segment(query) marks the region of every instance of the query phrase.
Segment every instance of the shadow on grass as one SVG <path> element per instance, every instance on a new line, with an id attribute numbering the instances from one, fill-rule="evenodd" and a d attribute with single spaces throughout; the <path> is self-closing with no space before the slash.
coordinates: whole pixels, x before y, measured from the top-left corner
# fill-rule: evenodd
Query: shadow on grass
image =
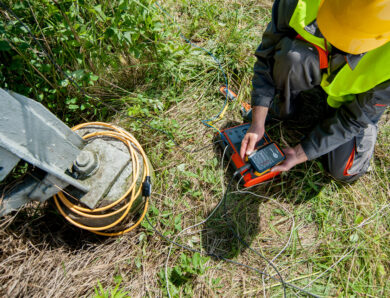
<path id="1" fill-rule="evenodd" d="M 65 248 L 69 250 L 76 250 L 82 248 L 86 242 L 97 242 L 101 240 L 93 234 L 79 229 L 69 224 L 58 212 L 54 204 L 53 199 L 49 199 L 46 203 L 32 202 L 22 207 L 16 213 L 15 211 L 4 217 L 0 218 L 0 225 L 1 229 L 0 238 L 0 244 L 9 237 L 17 238 L 25 243 L 30 243 L 38 248 L 47 247 L 51 249 L 61 248 Z M 35 169 L 29 165 L 22 174 L 15 178 L 10 175 L 0 184 L 0 193 L 4 193 L 23 181 L 32 177 L 35 179 L 42 179 L 46 173 Z M 16 168 L 17 172 L 20 169 Z"/>
<path id="2" fill-rule="evenodd" d="M 12 234 L 19 239 L 29 242 L 38 247 L 46 247 L 51 249 L 62 248 L 71 251 L 76 251 L 82 249 L 88 244 L 99 244 L 108 238 L 99 236 L 87 231 L 78 228 L 68 223 L 58 212 L 53 202 L 51 202 L 41 204 L 37 204 L 32 207 L 23 207 L 15 216 L 2 234 L 2 238 L 6 234 Z"/>
<path id="3" fill-rule="evenodd" d="M 242 238 L 246 242 L 250 244 L 259 232 L 260 228 L 260 224 L 259 209 L 260 203 L 258 200 L 245 198 L 239 195 L 234 195 L 230 194 L 226 200 L 226 204 L 223 204 L 210 220 L 206 223 L 202 238 L 202 246 L 208 253 L 212 253 L 227 258 L 233 258 L 246 249 L 235 236 L 235 234 Z"/>
<path id="4" fill-rule="evenodd" d="M 270 199 L 264 198 L 260 198 L 250 194 L 230 193 L 220 207 L 208 222 L 206 222 L 202 237 L 202 246 L 207 252 L 229 258 L 234 258 L 244 251 L 248 248 L 235 236 L 237 235 L 250 245 L 257 236 L 269 229 L 268 220 L 271 214 L 264 214 L 270 210 L 261 210 L 261 205 Z M 272 181 L 249 190 L 258 195 L 275 199 L 280 198 L 282 202 L 294 205 L 305 204 L 317 196 L 321 191 L 331 180 L 329 176 L 320 173 L 314 176 L 306 174 L 304 169 L 298 169 L 291 175 L 286 174 L 277 178 Z M 230 180 L 232 175 L 232 171 L 227 174 L 226 180 Z M 232 186 L 235 188 L 238 180 L 236 178 Z M 269 242 L 264 244 L 269 247 Z M 230 189 L 231 192 L 236 189 Z"/>

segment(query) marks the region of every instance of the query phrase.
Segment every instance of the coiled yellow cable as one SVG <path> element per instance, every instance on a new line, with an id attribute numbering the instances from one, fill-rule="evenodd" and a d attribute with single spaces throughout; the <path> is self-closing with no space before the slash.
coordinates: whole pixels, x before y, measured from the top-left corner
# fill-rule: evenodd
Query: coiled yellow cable
<path id="1" fill-rule="evenodd" d="M 132 180 L 131 184 L 124 195 L 114 202 L 106 206 L 94 209 L 85 208 L 77 205 L 68 200 L 62 191 L 53 197 L 59 211 L 65 218 L 70 223 L 78 227 L 92 232 L 99 235 L 108 236 L 119 236 L 131 231 L 141 223 L 147 211 L 149 201 L 147 196 L 145 199 L 144 208 L 140 217 L 133 225 L 121 231 L 109 232 L 101 232 L 119 225 L 129 213 L 134 202 L 139 196 L 142 190 L 142 181 L 145 181 L 146 176 L 150 176 L 150 170 L 146 155 L 143 149 L 136 139 L 131 134 L 120 128 L 106 123 L 96 122 L 91 122 L 78 125 L 72 128 L 73 131 L 88 127 L 102 127 L 108 130 L 94 132 L 83 136 L 85 140 L 96 137 L 101 136 L 114 138 L 123 142 L 128 148 L 131 158 L 133 167 Z M 87 226 L 71 218 L 63 209 L 60 202 L 72 213 L 85 218 L 100 219 L 109 217 L 117 214 L 123 212 L 119 218 L 110 224 L 99 227 L 95 227 Z M 139 162 L 137 153 L 135 151 L 135 147 L 143 158 L 143 164 L 144 168 L 141 181 L 137 188 L 137 183 L 140 173 Z M 127 199 L 130 200 L 118 209 L 104 214 L 93 214 L 107 211 L 121 203 Z"/>

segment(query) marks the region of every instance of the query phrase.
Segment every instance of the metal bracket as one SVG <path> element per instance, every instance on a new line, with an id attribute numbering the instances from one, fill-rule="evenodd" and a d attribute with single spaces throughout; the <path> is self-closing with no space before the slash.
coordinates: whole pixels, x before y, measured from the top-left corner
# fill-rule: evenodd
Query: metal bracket
<path id="1" fill-rule="evenodd" d="M 84 140 L 74 132 L 41 104 L 22 95 L 9 91 L 0 88 L 0 181 L 4 180 L 7 175 L 11 172 L 13 167 L 22 159 L 47 173 L 46 177 L 41 181 L 27 179 L 13 191 L 4 196 L 0 207 L 2 216 L 18 208 L 25 203 L 33 199 L 43 201 L 60 190 L 58 186 L 64 187 L 72 185 L 84 193 L 89 191 L 89 188 L 82 184 L 76 179 L 67 174 L 67 170 L 80 153 L 85 144 Z M 48 189 L 46 185 L 51 185 Z"/>

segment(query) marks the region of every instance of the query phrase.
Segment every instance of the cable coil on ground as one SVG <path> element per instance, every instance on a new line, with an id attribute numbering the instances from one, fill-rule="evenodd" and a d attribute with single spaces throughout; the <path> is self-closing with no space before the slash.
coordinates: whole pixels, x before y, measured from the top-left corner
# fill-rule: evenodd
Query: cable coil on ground
<path id="1" fill-rule="evenodd" d="M 113 138 L 122 142 L 128 148 L 133 166 L 133 171 L 130 185 L 125 193 L 117 200 L 105 206 L 94 209 L 85 208 L 67 198 L 66 194 L 62 191 L 54 196 L 54 201 L 59 211 L 66 220 L 79 228 L 84 229 L 99 235 L 108 236 L 117 236 L 129 232 L 138 226 L 142 221 L 147 211 L 149 202 L 146 196 L 143 209 L 140 217 L 131 226 L 118 231 L 105 231 L 117 227 L 118 227 L 129 214 L 134 203 L 141 194 L 142 190 L 142 182 L 137 186 L 140 175 L 142 175 L 140 182 L 145 181 L 145 177 L 150 176 L 150 169 L 145 152 L 137 140 L 128 132 L 120 128 L 110 124 L 98 122 L 91 122 L 78 125 L 72 128 L 73 131 L 89 127 L 101 127 L 108 130 L 89 133 L 83 136 L 83 139 L 86 140 L 97 137 L 106 137 Z M 121 213 L 123 214 L 120 217 L 109 224 L 96 227 L 94 226 L 88 226 L 72 218 L 71 214 L 83 218 L 97 219 L 97 220 L 111 217 Z M 142 156 L 144 169 L 142 174 L 139 165 L 139 159 L 137 152 Z M 69 214 L 66 213 L 63 207 L 66 208 Z M 122 206 L 118 205 L 122 203 Z"/>

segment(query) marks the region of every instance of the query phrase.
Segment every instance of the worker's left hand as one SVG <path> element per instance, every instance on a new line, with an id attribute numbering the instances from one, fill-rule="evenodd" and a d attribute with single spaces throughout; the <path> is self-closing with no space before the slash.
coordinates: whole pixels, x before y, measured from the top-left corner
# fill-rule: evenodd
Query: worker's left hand
<path id="1" fill-rule="evenodd" d="M 307 161 L 308 159 L 301 145 L 299 144 L 293 148 L 289 147 L 288 148 L 284 148 L 283 150 L 284 154 L 285 152 L 286 158 L 283 163 L 280 164 L 276 166 L 271 169 L 272 172 L 280 171 L 281 172 L 290 170 L 290 169 L 296 165 L 301 163 Z"/>

